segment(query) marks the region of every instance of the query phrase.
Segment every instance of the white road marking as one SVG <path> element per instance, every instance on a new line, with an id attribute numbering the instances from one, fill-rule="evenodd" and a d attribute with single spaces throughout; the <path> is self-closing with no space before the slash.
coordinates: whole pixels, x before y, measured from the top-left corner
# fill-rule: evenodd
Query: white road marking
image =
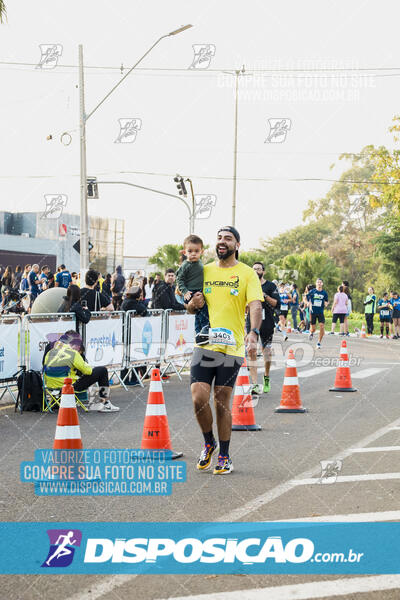
<path id="1" fill-rule="evenodd" d="M 385 446 L 383 447 L 378 447 L 358 448 L 354 448 L 353 451 L 355 453 L 361 453 L 378 452 L 382 451 L 386 452 L 395 451 L 400 451 L 400 446 Z"/>
<path id="2" fill-rule="evenodd" d="M 96 600 L 114 590 L 114 589 L 134 580 L 137 576 L 136 574 L 130 575 L 114 575 L 105 579 L 101 582 L 95 585 L 90 585 L 88 591 L 78 591 L 75 595 L 67 597 L 67 600 Z"/>
<path id="3" fill-rule="evenodd" d="M 335 483 L 342 483 L 362 481 L 390 480 L 400 479 L 400 473 L 374 473 L 376 474 L 368 473 L 370 474 L 354 475 L 342 476 L 338 476 Z M 320 478 L 308 478 L 304 479 L 298 480 L 293 480 L 293 486 L 320 484 Z"/>
<path id="4" fill-rule="evenodd" d="M 324 373 L 332 370 L 336 368 L 337 367 L 332 366 L 328 367 L 320 366 L 321 367 L 316 367 L 312 369 L 307 370 L 298 372 L 298 377 L 301 378 L 311 377 L 315 375 L 320 375 Z"/>
<path id="5" fill-rule="evenodd" d="M 319 463 L 312 468 L 304 472 L 300 475 L 279 485 L 263 494 L 255 498 L 217 519 L 217 522 L 222 521 L 237 521 L 243 519 L 253 512 L 268 504 L 288 491 L 295 487 L 294 481 L 313 477 L 321 472 L 321 467 Z M 353 444 L 351 448 L 344 450 L 333 457 L 326 459 L 330 461 L 342 460 L 352 455 L 354 448 L 364 447 L 369 445 L 384 435 L 395 427 L 400 427 L 400 418 L 399 418 L 359 441 L 357 444 Z"/>
<path id="6" fill-rule="evenodd" d="M 373 375 L 375 375 L 385 370 L 388 370 L 385 368 L 372 368 L 368 369 L 365 369 L 352 374 L 352 378 L 355 379 L 361 379 L 369 377 Z"/>
<path id="7" fill-rule="evenodd" d="M 292 522 L 366 522 L 381 522 L 396 521 L 400 520 L 400 511 L 381 511 L 383 512 L 360 513 L 333 515 L 328 515 L 311 517 L 307 517 L 291 519 L 284 519 L 277 521 L 269 521 L 272 522 L 283 522 L 287 523 Z"/>
<path id="8" fill-rule="evenodd" d="M 336 579 L 327 581 L 318 581 L 307 583 L 242 590 L 211 593 L 172 598 L 168 596 L 172 600 L 290 600 L 304 600 L 320 598 L 332 598 L 357 593 L 397 589 L 400 585 L 400 575 L 380 575 L 374 576 Z"/>

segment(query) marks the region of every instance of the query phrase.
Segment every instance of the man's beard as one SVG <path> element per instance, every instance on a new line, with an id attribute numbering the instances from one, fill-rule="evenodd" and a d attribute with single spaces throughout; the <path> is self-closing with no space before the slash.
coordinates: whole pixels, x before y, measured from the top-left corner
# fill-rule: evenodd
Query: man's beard
<path id="1" fill-rule="evenodd" d="M 219 259 L 224 260 L 226 259 L 235 253 L 235 249 L 229 249 L 228 247 L 221 253 L 217 245 L 216 250 L 216 252 Z"/>
<path id="2" fill-rule="evenodd" d="M 263 273 L 257 272 L 257 274 L 260 280 L 262 279 L 263 275 Z"/>

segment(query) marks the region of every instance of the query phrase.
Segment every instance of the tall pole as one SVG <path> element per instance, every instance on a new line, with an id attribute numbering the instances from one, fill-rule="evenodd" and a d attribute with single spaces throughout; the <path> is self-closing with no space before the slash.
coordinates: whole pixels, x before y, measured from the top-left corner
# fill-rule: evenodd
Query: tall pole
<path id="1" fill-rule="evenodd" d="M 234 71 L 236 75 L 235 96 L 235 115 L 234 138 L 234 155 L 233 178 L 233 188 L 232 211 L 232 225 L 235 226 L 236 214 L 236 194 L 237 172 L 237 140 L 238 118 L 238 84 L 240 72 L 239 70 Z"/>
<path id="2" fill-rule="evenodd" d="M 185 179 L 189 182 L 191 191 L 192 207 L 192 209 L 190 217 L 190 234 L 194 234 L 195 222 L 195 204 L 194 191 L 192 181 L 190 178 Z"/>
<path id="3" fill-rule="evenodd" d="M 86 145 L 86 121 L 84 97 L 84 81 L 83 58 L 83 47 L 80 43 L 79 48 L 79 99 L 80 121 L 80 212 L 80 259 L 81 281 L 85 281 L 84 277 L 89 267 L 89 250 L 88 227 L 87 185 Z"/>

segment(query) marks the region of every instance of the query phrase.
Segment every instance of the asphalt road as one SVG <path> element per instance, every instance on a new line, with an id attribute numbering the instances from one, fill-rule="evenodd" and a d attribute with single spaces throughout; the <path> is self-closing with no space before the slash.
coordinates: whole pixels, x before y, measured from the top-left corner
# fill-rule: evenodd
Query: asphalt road
<path id="1" fill-rule="evenodd" d="M 187 466 L 187 482 L 174 484 L 173 494 L 168 497 L 36 497 L 32 485 L 19 483 L 19 465 L 22 460 L 32 460 L 35 448 L 52 447 L 57 415 L 53 414 L 38 415 L 33 413 L 16 414 L 9 408 L 0 409 L 0 516 L 2 521 L 263 521 L 298 519 L 400 521 L 400 475 L 398 465 L 400 446 L 400 405 L 399 401 L 400 341 L 350 338 L 348 342 L 350 353 L 356 363 L 352 368 L 353 383 L 358 393 L 330 393 L 336 370 L 325 361 L 322 367 L 313 362 L 298 368 L 302 402 L 309 412 L 303 414 L 278 414 L 273 411 L 279 405 L 284 372 L 282 360 L 277 362 L 271 374 L 272 391 L 261 396 L 255 410 L 257 423 L 263 427 L 261 432 L 233 432 L 231 450 L 235 471 L 230 476 L 216 477 L 210 472 L 198 472 L 194 467 L 203 442 L 193 414 L 187 374 L 180 383 L 174 376 L 164 386 L 173 450 L 183 451 Z M 212 575 L 70 576 L 66 575 L 4 576 L 0 578 L 0 597 L 12 600 L 73 600 L 160 599 L 197 596 L 226 600 L 258 598 L 328 598 L 389 600 L 400 597 L 400 581 L 389 577 L 290 575 L 219 575 Z M 148 388 L 115 389 L 112 400 L 122 409 L 113 415 L 79 413 L 84 448 L 140 448 Z M 338 478 L 334 484 L 317 484 L 321 474 L 320 460 L 340 459 Z M 340 344 L 338 336 L 328 336 L 314 358 L 337 358 Z M 306 337 L 292 334 L 283 349 L 305 341 Z M 372 447 L 383 448 L 377 451 L 364 451 Z"/>

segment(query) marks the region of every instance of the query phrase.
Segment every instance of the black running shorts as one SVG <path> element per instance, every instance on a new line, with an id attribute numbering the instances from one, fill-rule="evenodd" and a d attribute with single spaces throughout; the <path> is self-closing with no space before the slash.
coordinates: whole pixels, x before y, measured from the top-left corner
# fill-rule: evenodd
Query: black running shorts
<path id="1" fill-rule="evenodd" d="M 314 325 L 315 325 L 318 319 L 319 324 L 320 323 L 325 323 L 325 317 L 323 313 L 320 314 L 316 313 L 311 313 L 311 324 Z"/>
<path id="2" fill-rule="evenodd" d="M 336 323 L 338 319 L 342 325 L 346 316 L 346 314 L 344 313 L 334 313 L 332 316 L 332 323 Z"/>
<path id="3" fill-rule="evenodd" d="M 240 357 L 230 355 L 226 355 L 220 352 L 212 351 L 205 348 L 196 347 L 192 358 L 191 367 L 191 383 L 206 383 L 211 386 L 214 380 L 214 386 L 223 386 L 234 387 L 237 376 L 244 359 Z"/>

